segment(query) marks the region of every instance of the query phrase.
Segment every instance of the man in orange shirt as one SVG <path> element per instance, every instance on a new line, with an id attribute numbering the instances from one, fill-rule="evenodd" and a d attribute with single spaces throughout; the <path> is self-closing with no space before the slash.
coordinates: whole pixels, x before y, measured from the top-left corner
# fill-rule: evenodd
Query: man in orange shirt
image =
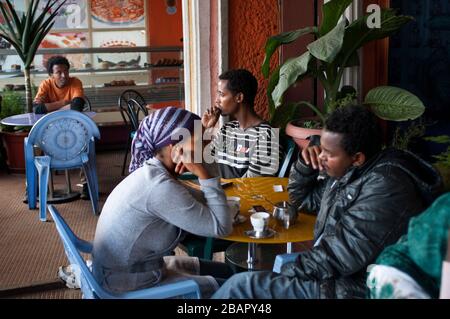
<path id="1" fill-rule="evenodd" d="M 36 114 L 42 114 L 62 109 L 71 109 L 79 111 L 82 111 L 85 103 L 84 97 L 84 93 L 81 81 L 77 78 L 69 76 L 70 63 L 65 57 L 59 56 L 53 56 L 48 60 L 47 69 L 50 78 L 43 81 L 40 86 L 33 102 L 33 109 Z"/>
<path id="2" fill-rule="evenodd" d="M 53 56 L 48 61 L 47 66 L 47 70 L 50 77 L 42 82 L 39 88 L 33 103 L 33 109 L 35 114 L 43 114 L 57 110 L 70 109 L 78 111 L 82 111 L 85 104 L 83 87 L 81 81 L 77 78 L 69 76 L 70 63 L 64 56 Z M 85 200 L 90 200 L 85 175 L 81 172 L 80 174 L 82 186 L 81 198 Z"/>

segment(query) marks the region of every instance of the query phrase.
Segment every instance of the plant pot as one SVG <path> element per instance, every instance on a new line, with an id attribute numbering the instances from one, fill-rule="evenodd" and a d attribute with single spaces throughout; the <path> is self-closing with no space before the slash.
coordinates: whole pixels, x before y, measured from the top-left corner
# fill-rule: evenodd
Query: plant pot
<path id="1" fill-rule="evenodd" d="M 29 132 L 2 132 L 2 138 L 3 144 L 6 150 L 6 162 L 12 174 L 13 173 L 25 173 L 24 145 L 24 138 L 28 136 Z"/>
<path id="2" fill-rule="evenodd" d="M 303 120 L 295 120 L 290 122 L 289 122 L 286 127 L 286 134 L 291 137 L 292 137 L 295 142 L 299 147 L 301 149 L 302 149 L 308 146 L 309 142 L 310 141 L 306 139 L 312 135 L 321 135 L 321 129 L 317 129 L 305 128 L 301 126 L 301 122 L 305 121 Z"/>

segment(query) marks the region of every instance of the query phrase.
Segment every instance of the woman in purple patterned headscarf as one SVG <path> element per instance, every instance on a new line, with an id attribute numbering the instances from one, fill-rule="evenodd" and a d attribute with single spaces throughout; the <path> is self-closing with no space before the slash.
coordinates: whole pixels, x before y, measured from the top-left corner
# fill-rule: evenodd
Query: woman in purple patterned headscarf
<path id="1" fill-rule="evenodd" d="M 186 129 L 192 134 L 194 130 L 194 124 L 197 119 L 200 124 L 200 117 L 195 114 L 180 108 L 169 107 L 157 110 L 143 119 L 137 131 L 132 143 L 131 152 L 131 160 L 129 168 L 130 173 L 141 167 L 145 161 L 153 157 L 156 151 L 170 144 L 176 144 L 179 140 L 171 138 L 173 137 L 177 137 L 177 130 Z"/>
<path id="2" fill-rule="evenodd" d="M 196 122 L 201 129 L 201 119 L 196 115 L 182 109 L 171 107 L 156 111 L 143 120 L 133 141 L 131 173 L 115 187 L 105 202 L 97 224 L 92 253 L 93 259 L 93 272 L 96 279 L 101 285 L 110 291 L 121 292 L 141 289 L 188 279 L 194 279 L 202 291 L 202 298 L 209 298 L 218 288 L 220 283 L 234 273 L 227 264 L 203 260 L 195 257 L 170 256 L 173 250 L 187 233 L 208 237 L 221 237 L 229 235 L 232 230 L 232 216 L 218 175 L 207 169 L 206 163 L 189 159 L 198 150 L 195 146 L 202 130 L 194 130 Z M 195 193 L 176 177 L 185 169 L 197 176 L 200 187 L 199 193 Z"/>

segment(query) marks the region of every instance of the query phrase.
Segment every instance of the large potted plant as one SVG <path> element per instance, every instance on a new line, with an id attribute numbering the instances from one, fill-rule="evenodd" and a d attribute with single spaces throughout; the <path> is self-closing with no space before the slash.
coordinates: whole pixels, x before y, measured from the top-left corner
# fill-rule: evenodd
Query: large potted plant
<path id="1" fill-rule="evenodd" d="M 272 121 L 282 127 L 289 121 L 286 127 L 286 134 L 295 136 L 297 128 L 293 120 L 298 113 L 298 109 L 303 106 L 309 106 L 318 116 L 322 124 L 327 115 L 336 108 L 350 103 L 356 97 L 354 92 L 346 87 L 342 90 L 341 85 L 344 72 L 346 68 L 359 65 L 358 49 L 370 42 L 390 36 L 414 18 L 407 16 L 397 15 L 394 9 L 382 9 L 380 13 L 380 26 L 372 27 L 368 20 L 371 15 L 366 15 L 349 24 L 343 15 L 352 0 L 331 0 L 322 6 L 323 17 L 321 25 L 282 33 L 271 37 L 267 40 L 265 48 L 266 55 L 262 68 L 263 75 L 270 80 L 267 92 L 269 100 L 269 111 Z M 363 101 L 377 116 L 385 120 L 400 121 L 415 119 L 423 114 L 425 107 L 417 97 L 409 92 L 400 88 L 383 86 L 370 90 Z M 286 91 L 297 82 L 308 78 L 316 78 L 323 86 L 325 93 L 325 103 L 320 107 L 314 105 L 308 101 L 300 101 L 292 103 L 284 103 L 283 98 Z M 289 59 L 270 73 L 270 60 L 272 56 L 281 45 L 288 44 L 307 34 L 313 34 L 316 39 L 307 45 L 307 51 L 296 57 Z M 305 143 L 295 141 L 302 147 Z M 312 134 L 308 132 L 305 136 Z"/>
<path id="2" fill-rule="evenodd" d="M 25 171 L 24 152 L 24 139 L 28 134 L 29 128 L 0 125 L 0 131 L 2 138 L 2 146 L 5 150 L 6 159 L 6 163 L 10 171 L 14 173 L 22 173 Z M 0 93 L 1 99 L 0 120 L 11 116 L 24 113 L 24 110 L 22 97 L 18 92 L 10 90 L 5 90 Z"/>
<path id="3" fill-rule="evenodd" d="M 32 112 L 32 100 L 30 72 L 33 61 L 38 48 L 42 41 L 53 26 L 55 17 L 57 16 L 59 10 L 66 1 L 52 0 L 48 1 L 41 11 L 39 8 L 40 0 L 31 0 L 28 5 L 27 12 L 20 15 L 15 9 L 10 0 L 5 0 L 0 3 L 0 17 L 4 21 L 0 26 L 0 36 L 10 43 L 14 48 L 24 64 L 24 73 L 26 96 L 26 104 L 28 112 Z"/>

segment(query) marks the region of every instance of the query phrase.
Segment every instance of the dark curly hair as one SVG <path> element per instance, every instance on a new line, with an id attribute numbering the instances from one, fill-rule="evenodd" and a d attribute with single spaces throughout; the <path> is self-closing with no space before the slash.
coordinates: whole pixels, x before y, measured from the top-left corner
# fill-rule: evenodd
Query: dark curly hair
<path id="1" fill-rule="evenodd" d="M 234 94 L 243 93 L 243 102 L 249 106 L 253 107 L 258 87 L 258 83 L 256 79 L 252 73 L 247 70 L 243 69 L 237 69 L 231 70 L 225 72 L 219 76 L 219 80 L 228 80 L 227 88 Z"/>
<path id="2" fill-rule="evenodd" d="M 52 75 L 53 73 L 53 66 L 56 65 L 65 65 L 69 71 L 70 67 L 70 64 L 66 57 L 60 56 L 53 56 L 48 60 L 47 65 L 47 70 L 49 75 Z"/>
<path id="3" fill-rule="evenodd" d="M 325 129 L 331 132 L 343 134 L 341 145 L 348 155 L 353 155 L 359 152 L 364 153 L 368 159 L 369 159 L 382 150 L 382 144 L 381 129 L 377 119 L 373 113 L 369 111 L 366 107 L 357 105 L 338 108 L 330 114 L 325 123 Z"/>

